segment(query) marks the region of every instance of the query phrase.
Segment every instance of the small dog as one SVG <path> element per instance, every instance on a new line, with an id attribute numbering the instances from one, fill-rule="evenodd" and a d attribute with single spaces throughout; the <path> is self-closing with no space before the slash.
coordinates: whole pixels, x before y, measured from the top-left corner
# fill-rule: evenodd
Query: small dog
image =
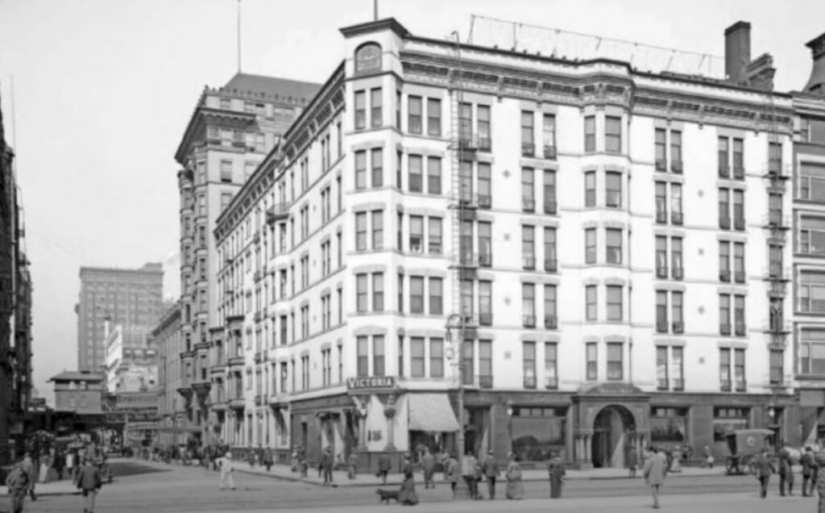
<path id="1" fill-rule="evenodd" d="M 399 501 L 399 496 L 400 490 L 393 490 L 377 489 L 376 493 L 380 496 L 380 502 L 388 504 L 391 499 L 396 501 L 397 504 Z"/>

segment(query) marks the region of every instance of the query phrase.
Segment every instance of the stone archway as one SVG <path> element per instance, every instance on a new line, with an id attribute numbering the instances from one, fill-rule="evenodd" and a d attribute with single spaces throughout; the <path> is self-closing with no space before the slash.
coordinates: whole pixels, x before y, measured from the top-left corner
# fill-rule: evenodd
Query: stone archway
<path id="1" fill-rule="evenodd" d="M 593 421 L 592 453 L 592 464 L 597 468 L 624 468 L 627 450 L 632 450 L 632 441 L 629 435 L 635 428 L 634 416 L 626 407 L 619 405 L 608 405 L 600 410 Z"/>

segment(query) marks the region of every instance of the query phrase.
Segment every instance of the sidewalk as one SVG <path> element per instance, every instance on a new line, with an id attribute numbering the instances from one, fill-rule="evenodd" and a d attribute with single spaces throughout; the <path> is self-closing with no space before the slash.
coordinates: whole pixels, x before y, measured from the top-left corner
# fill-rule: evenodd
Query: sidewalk
<path id="1" fill-rule="evenodd" d="M 323 484 L 323 479 L 319 477 L 317 469 L 310 469 L 306 478 L 302 478 L 299 473 L 292 473 L 287 465 L 274 465 L 268 473 L 265 467 L 258 466 L 252 467 L 242 462 L 234 462 L 234 467 L 237 472 L 269 477 L 282 480 L 305 483 L 319 486 Z M 628 479 L 629 471 L 625 469 L 595 469 L 591 470 L 567 470 L 566 480 L 587 480 Z M 355 480 L 348 479 L 346 471 L 333 471 L 333 478 L 334 486 L 341 487 L 378 487 L 383 486 L 381 479 L 372 474 L 359 474 Z M 668 474 L 668 478 L 720 476 L 725 475 L 725 468 L 718 466 L 712 469 L 705 469 L 693 467 L 682 468 L 682 472 Z M 547 481 L 549 477 L 546 469 L 522 471 L 523 481 Z M 387 486 L 394 485 L 400 486 L 402 479 L 400 474 L 396 473 L 388 475 Z M 435 476 L 435 482 L 443 482 L 443 473 L 438 472 Z M 419 482 L 423 479 L 419 470 L 415 479 Z M 641 471 L 638 471 L 636 479 L 641 479 Z"/>

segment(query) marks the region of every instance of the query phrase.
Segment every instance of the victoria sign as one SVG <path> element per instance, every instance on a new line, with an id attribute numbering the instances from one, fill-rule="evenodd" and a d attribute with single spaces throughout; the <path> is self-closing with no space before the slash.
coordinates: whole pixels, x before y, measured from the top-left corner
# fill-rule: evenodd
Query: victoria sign
<path id="1" fill-rule="evenodd" d="M 396 377 L 363 377 L 359 378 L 347 378 L 347 386 L 348 390 L 396 389 Z"/>

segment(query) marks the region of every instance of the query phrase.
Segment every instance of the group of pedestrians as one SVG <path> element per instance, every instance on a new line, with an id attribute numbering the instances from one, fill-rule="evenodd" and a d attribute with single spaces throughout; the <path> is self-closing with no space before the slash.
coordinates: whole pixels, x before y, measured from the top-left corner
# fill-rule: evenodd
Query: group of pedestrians
<path id="1" fill-rule="evenodd" d="M 26 454 L 22 460 L 16 462 L 11 472 L 7 475 L 5 484 L 11 499 L 12 513 L 23 513 L 25 498 L 29 495 L 33 502 L 37 498 L 35 493 L 36 473 L 30 455 Z M 94 513 L 96 497 L 102 486 L 103 482 L 98 463 L 89 458 L 84 458 L 82 466 L 77 471 L 73 478 L 74 482 L 84 498 L 84 513 Z"/>

